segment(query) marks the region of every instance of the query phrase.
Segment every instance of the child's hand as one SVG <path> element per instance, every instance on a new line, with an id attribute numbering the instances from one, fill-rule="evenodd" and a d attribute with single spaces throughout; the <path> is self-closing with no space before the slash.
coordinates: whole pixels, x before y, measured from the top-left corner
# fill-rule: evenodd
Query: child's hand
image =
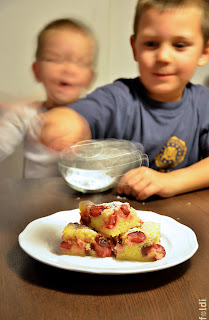
<path id="1" fill-rule="evenodd" d="M 117 193 L 122 194 L 130 195 L 134 197 L 138 200 L 144 200 L 153 195 L 158 195 L 165 198 L 173 196 L 176 194 L 175 186 L 174 177 L 168 173 L 162 173 L 149 168 L 143 167 L 133 169 L 126 173 L 121 179 L 117 187 Z"/>
<path id="2" fill-rule="evenodd" d="M 63 107 L 57 107 L 43 114 L 41 114 L 43 125 L 41 132 L 41 142 L 49 148 L 58 151 L 60 151 L 67 147 L 79 142 L 79 141 L 91 139 L 91 134 L 89 126 L 86 120 L 76 112 L 74 110 Z"/>

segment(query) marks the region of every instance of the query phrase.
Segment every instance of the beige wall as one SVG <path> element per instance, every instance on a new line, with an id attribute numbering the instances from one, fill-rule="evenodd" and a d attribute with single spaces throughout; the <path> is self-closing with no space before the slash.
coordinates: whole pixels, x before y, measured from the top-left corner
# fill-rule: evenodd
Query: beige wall
<path id="1" fill-rule="evenodd" d="M 81 19 L 92 27 L 97 37 L 100 50 L 98 62 L 97 77 L 93 85 L 92 90 L 96 87 L 110 82 L 119 77 L 133 77 L 137 75 L 137 69 L 132 57 L 131 48 L 129 42 L 129 38 L 132 32 L 132 24 L 136 0 L 41 0 L 0 0 L 0 41 L 1 45 L 0 56 L 0 99 L 2 99 L 1 93 L 11 95 L 19 98 L 30 97 L 43 98 L 43 91 L 41 85 L 37 84 L 32 76 L 31 67 L 33 60 L 36 42 L 36 37 L 40 29 L 52 19 L 63 17 L 73 17 Z M 22 165 L 21 158 L 21 146 L 14 155 L 0 164 L 0 177 L 5 176 L 11 176 L 16 177 L 21 176 Z M 194 78 L 194 82 L 202 84 L 209 73 L 209 66 L 198 70 Z"/>

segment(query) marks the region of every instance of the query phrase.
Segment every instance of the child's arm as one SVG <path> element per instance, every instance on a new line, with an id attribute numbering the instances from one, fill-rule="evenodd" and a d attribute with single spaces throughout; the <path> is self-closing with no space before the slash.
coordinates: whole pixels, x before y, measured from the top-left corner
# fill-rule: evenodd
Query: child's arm
<path id="1" fill-rule="evenodd" d="M 79 142 L 79 141 L 91 139 L 91 133 L 90 128 L 86 120 L 79 114 L 73 110 L 65 107 L 57 107 L 41 115 L 43 122 L 43 127 L 41 133 L 41 142 L 49 148 L 58 151 L 60 151 L 67 147 Z"/>
<path id="2" fill-rule="evenodd" d="M 144 167 L 137 168 L 130 171 L 125 174 L 120 181 L 117 188 L 118 193 L 122 194 L 131 195 L 135 197 L 139 200 L 144 200 L 153 195 L 158 195 L 165 198 L 171 197 L 180 194 L 200 189 L 209 187 L 209 157 L 208 157 L 186 168 L 181 169 L 177 170 L 167 173 L 162 173 L 149 168 L 146 169 L 144 174 Z"/>
<path id="3" fill-rule="evenodd" d="M 24 104 L 22 107 L 21 105 L 9 104 L 0 102 L 0 135 L 1 139 L 0 144 L 0 161 L 2 161 L 14 152 L 23 139 L 25 134 L 25 132 L 28 126 L 28 113 L 30 112 L 25 113 Z"/>

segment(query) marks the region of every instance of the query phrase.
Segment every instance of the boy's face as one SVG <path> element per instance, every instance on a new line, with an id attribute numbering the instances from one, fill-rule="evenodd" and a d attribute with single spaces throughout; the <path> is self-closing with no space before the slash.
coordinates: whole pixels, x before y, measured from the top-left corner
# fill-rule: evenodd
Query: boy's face
<path id="1" fill-rule="evenodd" d="M 33 64 L 33 71 L 37 80 L 38 81 L 43 83 L 47 97 L 46 106 L 49 108 L 70 104 L 80 98 L 84 90 L 90 86 L 93 76 L 93 69 L 92 71 L 94 51 L 93 44 L 88 37 L 73 30 L 49 30 L 46 35 L 41 59 Z"/>
<path id="2" fill-rule="evenodd" d="M 172 9 L 161 11 L 155 8 L 149 8 L 143 13 L 139 23 L 136 39 L 131 38 L 131 42 L 135 60 L 138 62 L 141 80 L 147 91 L 150 97 L 156 100 L 164 102 L 169 101 L 176 101 L 181 99 L 184 88 L 194 74 L 196 67 L 205 65 L 208 61 L 209 55 L 209 51 L 208 47 L 204 47 L 204 42 L 201 27 L 201 12 L 195 7 L 184 7 L 180 8 Z"/>

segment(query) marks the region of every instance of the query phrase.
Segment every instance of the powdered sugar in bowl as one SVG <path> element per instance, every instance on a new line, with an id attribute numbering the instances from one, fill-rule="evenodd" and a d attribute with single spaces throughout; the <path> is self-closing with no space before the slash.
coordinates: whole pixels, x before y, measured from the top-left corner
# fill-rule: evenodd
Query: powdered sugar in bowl
<path id="1" fill-rule="evenodd" d="M 143 153 L 143 148 L 141 144 L 136 142 L 123 140 L 108 139 L 106 140 L 87 140 L 79 143 L 62 151 L 59 158 L 58 163 L 59 170 L 69 186 L 78 191 L 85 193 L 101 192 L 113 187 L 124 173 L 134 168 L 141 166 L 148 167 L 149 163 L 147 155 Z"/>

